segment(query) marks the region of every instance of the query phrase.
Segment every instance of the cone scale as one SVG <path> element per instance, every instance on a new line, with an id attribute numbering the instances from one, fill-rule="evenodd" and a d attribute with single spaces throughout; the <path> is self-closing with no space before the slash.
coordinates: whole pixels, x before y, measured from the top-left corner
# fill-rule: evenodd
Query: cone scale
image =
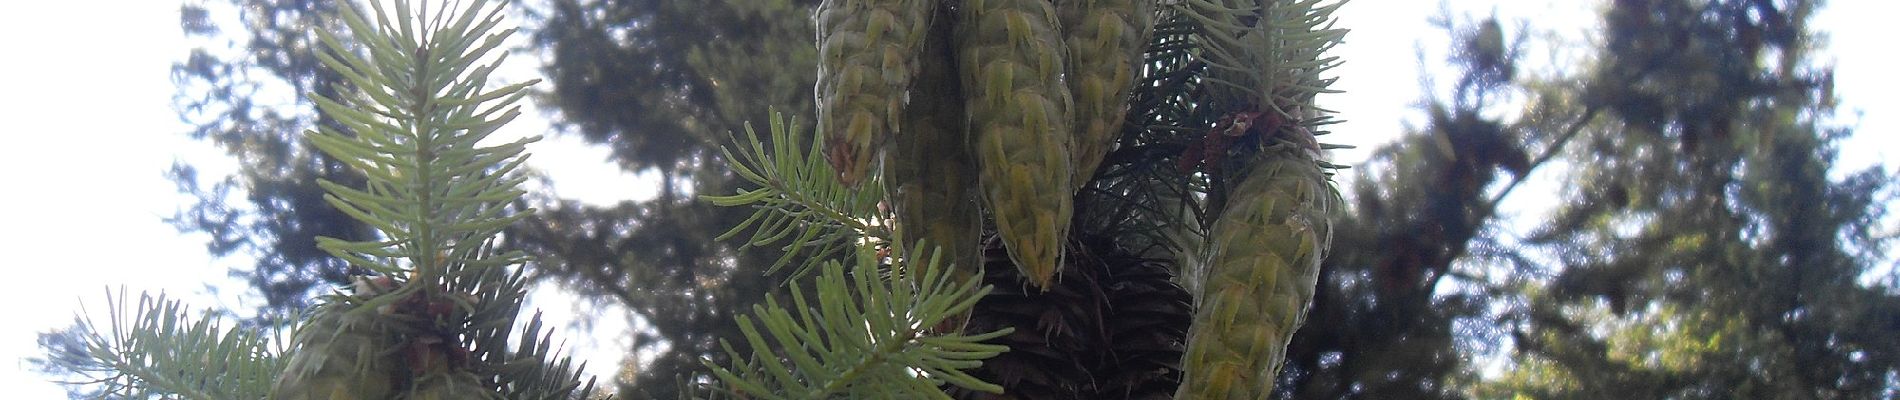
<path id="1" fill-rule="evenodd" d="M 316 308 L 308 321 L 298 328 L 292 337 L 292 347 L 296 349 L 273 389 L 270 400 L 314 400 L 392 398 L 399 390 L 398 378 L 407 375 L 400 352 L 401 343 L 399 322 L 362 305 L 370 300 L 395 294 L 385 293 L 387 286 L 370 285 L 368 278 L 359 278 L 356 296 L 336 296 Z"/>
<path id="2" fill-rule="evenodd" d="M 1065 53 L 1054 7 L 1048 0 L 966 0 L 957 12 L 957 59 L 985 204 L 992 213 L 1009 254 L 1031 283 L 1047 289 L 1058 272 L 1063 244 L 1074 208 L 1071 202 L 1071 100 L 1063 76 L 1066 70 Z"/>
<path id="3" fill-rule="evenodd" d="M 1063 28 L 1070 69 L 1068 84 L 1074 104 L 1075 132 L 1073 152 L 1074 184 L 1083 185 L 1091 178 L 1113 144 L 1122 127 L 1129 97 L 1138 74 L 1143 52 L 1149 44 L 1156 2 L 1152 0 L 1064 0 L 1056 4 Z"/>
<path id="4" fill-rule="evenodd" d="M 1209 231 L 1202 265 L 1189 279 L 1200 292 L 1183 364 L 1185 375 L 1176 399 L 1261 399 L 1270 396 L 1289 340 L 1302 323 L 1314 293 L 1322 259 L 1330 241 L 1330 209 L 1335 195 L 1313 152 L 1301 146 L 1283 143 L 1264 149 L 1234 189 L 1226 207 Z"/>
<path id="5" fill-rule="evenodd" d="M 828 161 L 846 186 L 855 186 L 866 176 L 881 144 L 898 128 L 906 91 L 919 70 L 918 56 L 937 0 L 825 0 L 815 13 L 819 58 L 819 76 L 815 87 L 819 129 L 822 133 Z"/>

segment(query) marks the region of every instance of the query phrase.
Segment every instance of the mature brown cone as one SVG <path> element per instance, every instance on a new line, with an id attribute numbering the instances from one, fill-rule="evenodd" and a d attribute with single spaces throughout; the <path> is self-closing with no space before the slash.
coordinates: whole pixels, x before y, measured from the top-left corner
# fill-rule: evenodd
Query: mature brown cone
<path id="1" fill-rule="evenodd" d="M 1107 354 L 1094 374 L 1098 381 L 1093 399 L 1164 400 L 1171 399 L 1181 381 L 1180 361 L 1184 351 L 1188 327 L 1193 316 L 1192 299 L 1189 293 L 1174 280 L 1173 267 L 1167 261 L 1141 258 L 1124 249 L 1117 248 L 1110 252 L 1099 252 L 1109 271 L 1102 283 L 1108 298 L 1111 316 L 1104 321 L 1109 340 Z M 1102 249 L 1102 245 L 1088 245 L 1093 249 Z"/>
<path id="2" fill-rule="evenodd" d="M 889 133 L 899 129 L 899 114 L 904 107 L 905 93 L 919 69 L 918 57 L 937 0 L 825 0 L 815 13 L 819 59 L 819 73 L 815 88 L 819 130 L 823 133 L 827 159 L 845 185 L 854 186 L 867 174 L 878 149 Z"/>
<path id="3" fill-rule="evenodd" d="M 1010 351 L 984 361 L 981 366 L 969 371 L 974 377 L 1003 386 L 1005 392 L 1000 395 L 964 390 L 957 387 L 946 388 L 953 398 L 969 400 L 1024 399 L 1090 399 L 1097 381 L 1093 373 L 1106 351 L 1107 333 L 1101 325 L 1110 304 L 1097 279 L 1103 274 L 1102 263 L 1081 261 L 1094 258 L 1075 253 L 1064 259 L 1070 263 L 1066 278 L 1045 289 L 1035 289 L 1008 256 L 999 237 L 989 236 L 983 248 L 985 283 L 993 286 L 993 290 L 973 307 L 965 332 L 988 332 L 1004 328 L 1015 328 L 1014 333 L 985 342 L 1010 346 Z"/>
<path id="4" fill-rule="evenodd" d="M 1053 6 L 1046 0 L 967 0 L 958 8 L 955 44 L 969 124 L 975 143 L 974 152 L 979 170 L 984 202 L 993 215 L 1010 257 L 1035 286 L 1049 288 L 1057 272 L 1073 209 L 1070 148 L 1072 120 L 1070 98 L 1062 76 L 1066 72 L 1065 55 Z"/>
<path id="5" fill-rule="evenodd" d="M 951 389 L 954 398 L 964 399 L 1166 399 L 1172 395 L 1180 380 L 1179 364 L 1191 311 L 1188 293 L 1172 280 L 1171 267 L 1163 261 L 1139 258 L 1105 237 L 1078 238 L 1069 245 L 1064 267 L 1069 277 L 1044 291 L 1030 288 L 999 242 L 992 236 L 984 248 L 986 282 L 996 288 L 973 309 L 967 332 L 983 332 L 1012 326 L 1017 332 L 988 342 L 1011 346 L 1011 351 L 990 359 L 970 373 L 1005 387 L 1005 394 L 996 395 Z"/>
<path id="6" fill-rule="evenodd" d="M 1306 145 L 1280 142 L 1263 150 L 1237 185 L 1206 240 L 1207 257 L 1191 279 L 1198 281 L 1197 307 L 1183 364 L 1186 373 L 1176 399 L 1263 399 L 1272 392 L 1287 343 L 1303 321 L 1314 292 L 1320 265 L 1331 239 L 1331 208 L 1337 196 L 1319 165 L 1314 150 Z"/>
<path id="7" fill-rule="evenodd" d="M 977 272 L 983 221 L 978 198 L 976 165 L 967 136 L 961 89 L 955 73 L 954 52 L 950 44 L 950 24 L 937 24 L 926 39 L 920 60 L 922 67 L 910 91 L 911 102 L 902 113 L 903 123 L 883 157 L 883 182 L 896 216 L 901 242 L 910 245 L 923 240 L 942 249 L 943 265 L 948 266 L 960 283 Z M 946 7 L 939 9 L 939 14 L 949 14 Z"/>
<path id="8" fill-rule="evenodd" d="M 1073 100 L 1076 125 L 1073 152 L 1074 184 L 1081 186 L 1090 179 L 1119 135 L 1144 52 L 1152 35 L 1156 0 L 1065 0 L 1056 3 L 1062 25 L 1070 70 L 1068 85 Z"/>

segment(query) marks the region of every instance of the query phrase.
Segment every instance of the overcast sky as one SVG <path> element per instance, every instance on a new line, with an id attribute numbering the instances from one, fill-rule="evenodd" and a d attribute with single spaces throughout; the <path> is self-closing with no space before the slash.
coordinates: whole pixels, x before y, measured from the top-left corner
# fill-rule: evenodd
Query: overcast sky
<path id="1" fill-rule="evenodd" d="M 158 0 L 12 1 L 0 15 L 0 75 L 9 94 L 0 98 L 0 167 L 3 209 L 11 213 L 0 233 L 0 249 L 15 277 L 0 296 L 7 322 L 0 325 L 0 360 L 17 363 L 19 368 L 0 368 L 0 389 L 8 398 L 63 399 L 62 389 L 29 372 L 23 358 L 38 355 L 35 334 L 67 325 L 83 300 L 94 311 L 103 310 L 105 288 L 127 286 L 132 293 L 165 291 L 199 306 L 248 307 L 256 304 L 233 294 L 210 296 L 204 286 L 229 282 L 224 272 L 247 261 L 208 259 L 200 236 L 182 235 L 161 220 L 191 200 L 178 194 L 162 174 L 174 160 L 217 160 L 218 152 L 184 137 L 187 130 L 172 107 L 171 64 L 190 50 L 177 25 L 178 3 Z M 1359 162 L 1369 150 L 1401 131 L 1403 121 L 1419 119 L 1410 106 L 1420 98 L 1415 48 L 1442 49 L 1444 37 L 1425 22 L 1436 13 L 1436 2 L 1417 0 L 1356 0 L 1340 11 L 1341 25 L 1354 30 L 1336 50 L 1345 61 L 1337 87 L 1349 93 L 1324 100 L 1351 122 L 1338 126 L 1329 141 L 1356 144 L 1363 149 L 1335 155 L 1341 162 Z M 1831 47 L 1819 60 L 1837 65 L 1837 93 L 1845 99 L 1839 123 L 1857 127 L 1857 136 L 1844 148 L 1844 166 L 1857 167 L 1888 159 L 1894 150 L 1895 63 L 1885 42 L 1900 35 L 1890 24 L 1873 19 L 1894 14 L 1893 2 L 1877 0 L 1835 0 L 1812 25 L 1830 32 Z M 651 192 L 606 162 L 607 152 L 558 135 L 530 148 L 533 166 L 559 178 L 561 195 L 607 204 Z M 1547 30 L 1581 43 L 1592 26 L 1594 1 L 1456 1 L 1459 11 L 1481 16 L 1495 10 L 1504 18 L 1529 18 L 1533 29 Z M 596 340 L 570 340 L 589 348 L 591 372 L 607 375 L 619 356 L 614 340 L 627 327 L 625 319 L 608 318 Z M 574 309 L 570 298 L 542 289 L 534 301 L 560 320 Z M 546 122 L 522 120 L 509 127 L 519 134 L 546 133 Z M 531 74 L 535 66 L 526 58 L 511 59 L 515 70 Z M 1521 190 L 1514 201 L 1550 195 Z M 1424 61 L 1440 65 L 1444 57 L 1433 52 Z"/>

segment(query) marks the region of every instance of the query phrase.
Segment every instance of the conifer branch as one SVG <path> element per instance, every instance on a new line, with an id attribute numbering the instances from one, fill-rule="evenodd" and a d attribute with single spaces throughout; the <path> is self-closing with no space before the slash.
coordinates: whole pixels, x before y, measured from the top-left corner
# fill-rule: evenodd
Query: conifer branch
<path id="1" fill-rule="evenodd" d="M 877 207 L 883 196 L 878 184 L 862 184 L 854 188 L 839 183 L 824 154 L 821 142 L 814 140 L 807 149 L 788 129 L 796 124 L 775 113 L 769 127 L 769 140 L 762 140 L 748 123 L 743 140 L 735 139 L 737 149 L 721 148 L 736 175 L 760 187 L 725 196 L 707 195 L 701 197 L 719 206 L 745 206 L 757 209 L 752 216 L 719 236 L 717 240 L 728 240 L 750 231 L 743 247 L 775 245 L 781 243 L 784 254 L 768 268 L 767 274 L 795 263 L 794 277 L 804 275 L 825 260 L 844 256 L 862 240 L 891 241 L 891 231 L 883 225 Z"/>
<path id="2" fill-rule="evenodd" d="M 122 287 L 116 297 L 109 290 L 106 297 L 108 325 L 102 326 L 90 318 L 78 317 L 86 359 L 50 359 L 53 366 L 92 380 L 61 382 L 70 385 L 96 386 L 101 396 L 120 398 L 173 398 L 210 400 L 263 398 L 270 390 L 271 382 L 284 367 L 284 359 L 276 355 L 264 330 L 239 328 L 223 329 L 211 316 L 191 317 L 182 302 L 161 295 L 141 294 L 135 306 L 128 306 L 126 291 Z"/>
<path id="3" fill-rule="evenodd" d="M 764 306 L 755 306 L 752 317 L 739 316 L 739 325 L 752 349 L 779 349 L 747 356 L 739 353 L 723 340 L 721 344 L 736 364 L 728 367 L 705 363 L 725 386 L 716 390 L 737 397 L 776 399 L 878 398 L 949 398 L 938 388 L 944 383 L 998 394 L 1002 387 L 972 377 L 963 371 L 981 365 L 981 361 L 1006 351 L 1008 347 L 981 342 L 1013 332 L 1013 328 L 973 335 L 933 332 L 929 329 L 966 312 L 991 289 L 975 279 L 960 283 L 940 263 L 940 251 L 931 251 L 929 258 L 903 258 L 885 274 L 880 273 L 875 248 L 860 246 L 848 279 L 844 264 L 827 260 L 817 278 L 814 303 L 802 292 L 794 290 L 790 309 L 769 298 Z M 920 243 L 912 249 L 934 248 Z"/>

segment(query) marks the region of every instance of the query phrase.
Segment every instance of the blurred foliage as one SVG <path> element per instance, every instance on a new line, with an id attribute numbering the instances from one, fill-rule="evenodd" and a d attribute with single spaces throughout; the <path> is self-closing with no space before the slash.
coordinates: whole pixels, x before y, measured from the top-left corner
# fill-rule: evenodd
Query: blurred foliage
<path id="1" fill-rule="evenodd" d="M 1879 276 L 1891 237 L 1879 226 L 1894 195 L 1881 165 L 1851 171 L 1835 165 L 1840 142 L 1852 132 L 1820 122 L 1832 112 L 1832 72 L 1812 57 L 1819 43 L 1808 21 L 1819 4 L 1813 1 L 1624 1 L 1614 1 L 1604 14 L 1605 46 L 1584 72 L 1589 80 L 1575 101 L 1608 111 L 1576 137 L 1581 146 L 1564 150 L 1574 166 L 1563 202 L 1552 219 L 1526 238 L 1526 249 L 1552 258 L 1539 277 L 1498 300 L 1512 305 L 1501 324 L 1513 334 L 1517 363 L 1543 366 L 1514 372 L 1487 389 L 1557 398 L 1891 398 L 1900 394 L 1900 298 L 1891 275 Z"/>
<path id="2" fill-rule="evenodd" d="M 323 190 L 315 183 L 322 178 L 352 187 L 362 180 L 333 157 L 319 153 L 302 142 L 299 131 L 312 126 L 337 126 L 318 114 L 306 94 L 331 97 L 351 87 L 335 72 L 322 69 L 315 52 L 321 47 L 312 31 L 339 31 L 339 23 L 326 17 L 337 12 L 334 1 L 232 1 L 228 4 L 186 3 L 180 10 L 181 25 L 187 37 L 199 43 L 183 61 L 173 66 L 173 79 L 179 90 L 173 100 L 182 120 L 196 126 L 188 135 L 215 145 L 236 161 L 237 169 L 224 176 L 201 176 L 202 166 L 183 161 L 175 163 L 169 175 L 181 191 L 198 199 L 169 220 L 182 231 L 209 235 L 207 250 L 214 256 L 256 260 L 248 269 L 233 270 L 232 275 L 244 280 L 263 297 L 259 318 L 270 319 L 288 318 L 309 305 L 315 294 L 330 286 L 343 284 L 351 271 L 346 263 L 316 248 L 316 237 L 325 236 L 348 240 L 368 240 L 372 231 L 322 200 Z M 224 25 L 216 18 L 220 12 L 236 12 L 237 27 Z"/>
<path id="3" fill-rule="evenodd" d="M 1893 196 L 1880 165 L 1849 172 L 1833 165 L 1838 144 L 1850 132 L 1818 122 L 1831 111 L 1832 74 L 1809 56 L 1817 44 L 1807 22 L 1815 2 L 1619 0 L 1606 5 L 1604 38 L 1584 65 L 1563 66 L 1548 76 L 1520 77 L 1514 71 L 1532 25 L 1521 23 L 1501 62 L 1488 42 L 1492 22 L 1439 21 L 1454 37 L 1453 61 L 1464 69 L 1447 94 L 1427 99 L 1425 124 L 1378 152 L 1352 189 L 1353 210 L 1342 226 L 1310 323 L 1295 341 L 1281 396 L 1304 398 L 1873 398 L 1894 396 L 1900 304 L 1892 276 L 1878 276 L 1888 241 L 1877 226 Z M 1528 233 L 1497 210 L 1501 201 L 1544 197 L 1519 185 L 1540 169 L 1553 171 L 1562 197 L 1550 219 Z"/>
<path id="4" fill-rule="evenodd" d="M 810 115 L 816 55 L 809 13 L 816 1 L 749 0 L 588 2 L 560 0 L 526 10 L 536 22 L 528 23 L 532 50 L 546 56 L 544 71 L 553 86 L 538 99 L 546 106 L 559 109 L 555 122 L 565 131 L 612 150 L 614 163 L 631 172 L 656 172 L 660 178 L 658 195 L 651 200 L 601 207 L 566 200 L 537 202 L 542 211 L 516 230 L 528 252 L 547 256 L 535 276 L 560 282 L 582 294 L 624 303 L 652 329 L 632 332 L 635 351 L 659 351 L 643 364 L 623 363 L 622 395 L 668 399 L 677 397 L 676 381 L 698 370 L 702 359 L 727 360 L 717 340 L 743 337 L 733 318 L 779 286 L 778 280 L 750 267 L 772 265 L 781 255 L 775 246 L 748 247 L 738 241 L 715 241 L 720 234 L 751 217 L 750 209 L 716 206 L 695 195 L 732 193 L 742 180 L 719 154 L 720 146 L 750 122 L 767 121 L 773 108 L 794 115 Z M 740 354 L 751 353 L 744 342 L 734 342 Z M 807 125 L 787 127 L 793 132 L 809 132 Z"/>

